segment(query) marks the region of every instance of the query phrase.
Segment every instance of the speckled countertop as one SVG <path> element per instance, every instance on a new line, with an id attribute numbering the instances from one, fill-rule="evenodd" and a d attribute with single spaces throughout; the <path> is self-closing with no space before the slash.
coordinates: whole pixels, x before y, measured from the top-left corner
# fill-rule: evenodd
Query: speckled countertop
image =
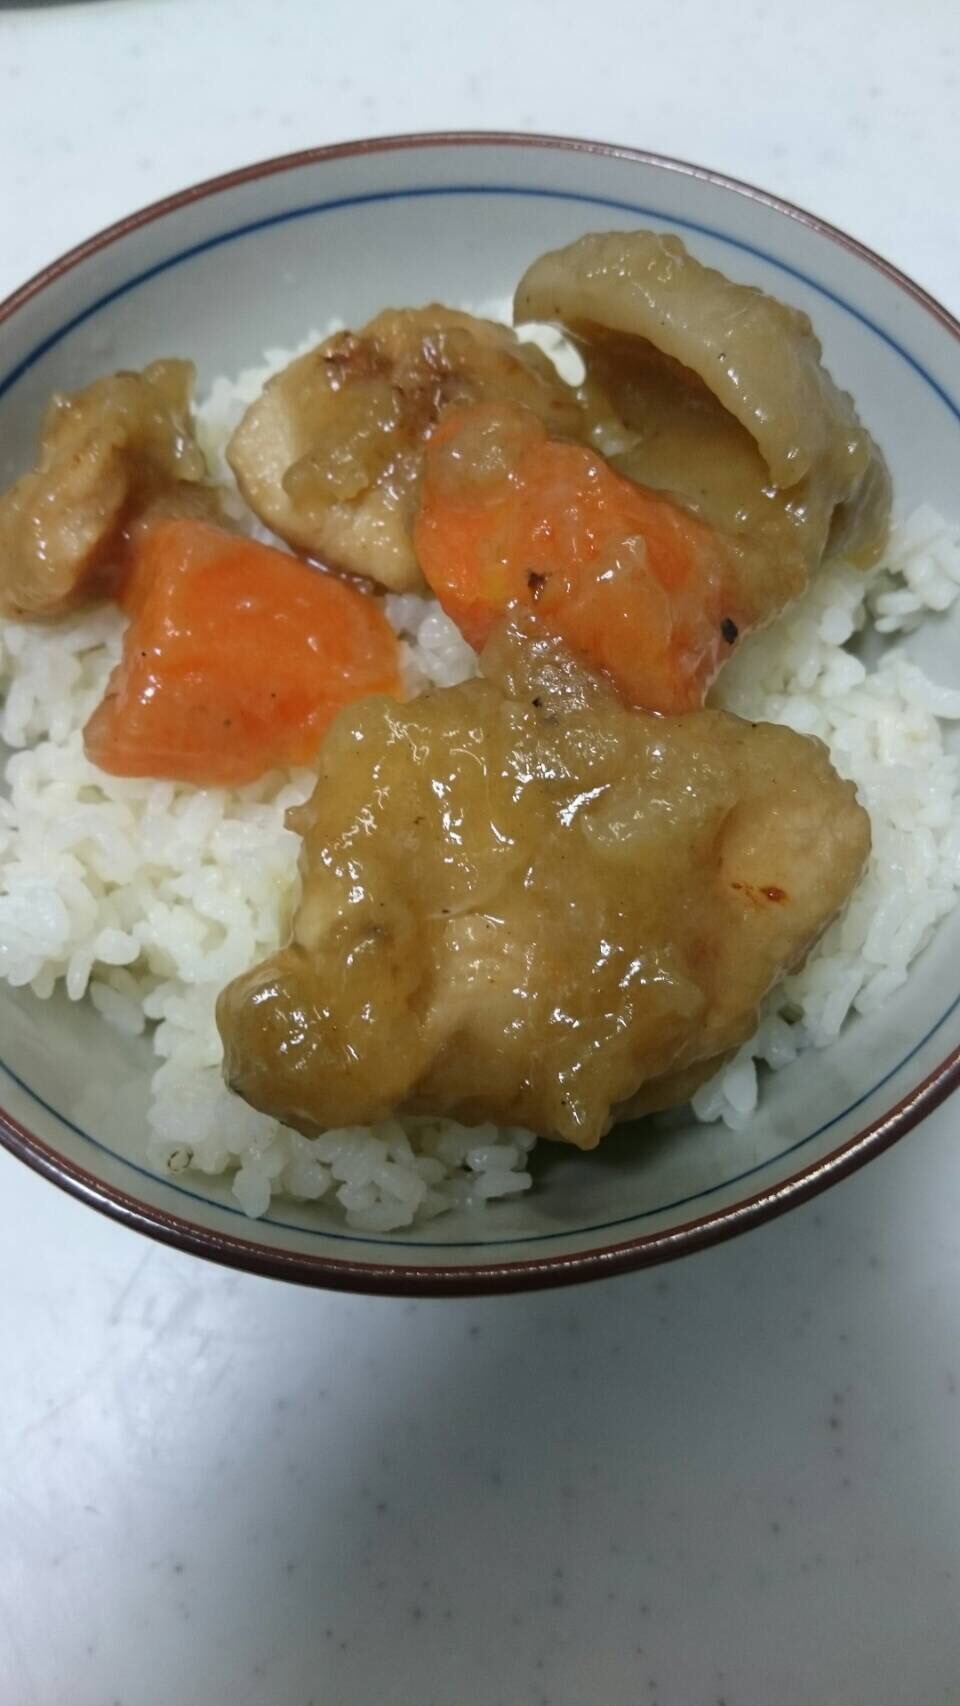
<path id="1" fill-rule="evenodd" d="M 960 1110 L 949 1106 L 892 1152 L 812 1205 L 736 1243 L 663 1270 L 566 1293 L 476 1302 L 416 1304 L 315 1295 L 220 1271 L 137 1240 L 0 1156 L 0 1706 L 647 1706 L 958 1706 L 960 1680 Z M 335 0 L 102 0 L 93 4 L 0 8 L 0 294 L 90 231 L 148 199 L 251 158 L 357 134 L 449 126 L 526 127 L 610 137 L 710 163 L 808 204 L 901 263 L 956 310 L 960 305 L 956 234 L 960 13 L 954 0 L 673 1 L 657 9 L 607 0 L 399 6 Z"/>

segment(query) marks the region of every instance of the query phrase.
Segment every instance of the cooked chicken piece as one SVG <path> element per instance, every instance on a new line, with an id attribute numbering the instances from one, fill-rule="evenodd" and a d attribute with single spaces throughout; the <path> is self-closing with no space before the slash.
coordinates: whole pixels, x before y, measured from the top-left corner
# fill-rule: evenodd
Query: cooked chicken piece
<path id="1" fill-rule="evenodd" d="M 821 744 L 788 730 L 706 710 L 670 719 L 629 711 L 550 641 L 514 628 L 494 636 L 483 658 L 487 679 L 431 693 L 407 705 L 373 698 L 340 714 L 322 746 L 316 791 L 289 819 L 302 837 L 302 891 L 290 945 L 227 987 L 217 1006 L 228 1082 L 249 1102 L 308 1134 L 413 1109 L 524 1127 L 585 1149 L 595 1146 L 617 1113 L 646 1084 L 675 1074 L 678 1100 L 707 1069 L 690 1070 L 740 1045 L 755 1024 L 758 1004 L 780 974 L 799 963 L 854 888 L 869 848 L 869 826 L 851 785 L 838 779 Z"/>
<path id="2" fill-rule="evenodd" d="M 802 591 L 828 548 L 866 566 L 877 558 L 887 535 L 891 485 L 883 456 L 859 420 L 850 395 L 839 390 L 822 364 L 822 349 L 805 314 L 697 262 L 677 237 L 641 231 L 590 235 L 544 256 L 529 268 L 515 294 L 515 319 L 557 321 L 578 346 L 591 384 L 611 398 L 617 418 L 610 423 L 616 468 L 641 484 L 668 491 L 737 543 L 750 626 L 771 617 Z M 624 425 L 634 439 L 624 447 Z"/>
<path id="3" fill-rule="evenodd" d="M 575 437 L 586 431 L 578 394 L 561 380 L 546 355 L 503 326 L 435 305 L 419 310 L 386 310 L 360 332 L 338 332 L 275 376 L 245 414 L 226 452 L 244 497 L 260 519 L 295 548 L 331 566 L 365 576 L 396 592 L 423 584 L 410 535 L 418 501 L 424 439 L 433 425 L 449 407 L 486 399 L 524 403 L 556 434 Z"/>
<path id="4" fill-rule="evenodd" d="M 190 515 L 220 520 L 219 500 L 194 437 L 189 408 L 195 369 L 187 361 L 159 360 L 138 372 L 121 372 L 96 381 L 78 393 L 54 397 L 41 424 L 38 463 L 0 498 L 0 615 L 29 618 L 52 616 L 109 591 L 132 533 L 149 521 Z"/>

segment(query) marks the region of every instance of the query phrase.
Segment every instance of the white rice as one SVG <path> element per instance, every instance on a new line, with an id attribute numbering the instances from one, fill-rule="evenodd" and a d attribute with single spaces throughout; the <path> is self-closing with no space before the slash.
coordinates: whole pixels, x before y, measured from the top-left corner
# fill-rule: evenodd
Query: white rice
<path id="1" fill-rule="evenodd" d="M 461 1126 L 444 1119 L 406 1118 L 371 1128 L 329 1132 L 311 1142 L 260 1114 L 226 1091 L 213 1009 L 221 986 L 283 943 L 297 892 L 298 837 L 284 828 L 284 810 L 308 796 L 314 778 L 309 771 L 275 772 L 240 790 L 112 777 L 88 762 L 81 732 L 119 655 L 125 618 L 109 605 L 52 626 L 0 623 L 0 738 L 14 750 L 6 765 L 7 797 L 0 796 L 0 977 L 45 999 L 60 982 L 74 1001 L 88 994 L 105 1019 L 130 1035 L 149 1030 L 160 1064 L 153 1073 L 148 1156 L 159 1169 L 233 1172 L 233 1193 L 251 1216 L 264 1213 L 273 1193 L 309 1200 L 330 1194 L 356 1229 L 385 1232 L 461 1205 L 467 1207 L 525 1190 L 531 1183 L 525 1162 L 534 1140 L 527 1131 Z M 476 670 L 475 657 L 431 599 L 406 597 L 387 600 L 391 619 L 405 638 L 410 678 L 420 685 L 458 681 Z"/>
<path id="2" fill-rule="evenodd" d="M 960 593 L 960 533 L 925 505 L 895 532 L 883 564 L 869 576 L 839 562 L 818 576 L 804 598 L 766 632 L 748 638 L 717 681 L 712 701 L 747 718 L 781 723 L 825 741 L 838 772 L 854 781 L 872 822 L 872 848 L 866 871 L 842 916 L 827 931 L 801 971 L 783 981 L 768 999 L 757 1033 L 728 1066 L 693 1097 L 693 1110 L 701 1120 L 722 1119 L 735 1130 L 745 1126 L 758 1104 L 757 1062 L 777 1070 L 810 1046 L 825 1047 L 835 1040 L 850 1012 L 871 1013 L 906 981 L 909 966 L 955 903 L 960 882 L 960 810 L 957 759 L 944 749 L 944 724 L 960 718 L 960 692 L 934 683 L 892 643 L 872 671 L 847 647 L 869 624 L 889 635 L 915 627 L 925 614 L 947 610 Z"/>
<path id="3" fill-rule="evenodd" d="M 214 1005 L 221 986 L 283 942 L 297 891 L 298 838 L 284 828 L 284 811 L 311 789 L 310 772 L 276 773 L 236 790 L 113 778 L 86 761 L 80 734 L 119 655 L 124 618 L 108 605 L 51 626 L 0 622 L 0 737 L 12 750 L 0 803 L 0 977 L 45 999 L 62 983 L 72 1001 L 88 995 L 106 1021 L 131 1035 L 149 1031 L 155 1054 L 148 1154 L 158 1169 L 232 1174 L 232 1191 L 248 1215 L 261 1215 L 275 1195 L 335 1203 L 351 1228 L 388 1232 L 460 1206 L 473 1207 L 528 1189 L 531 1133 L 412 1116 L 306 1139 L 234 1098 L 224 1087 Z M 868 577 L 840 563 L 821 573 L 805 599 L 767 632 L 747 640 L 718 683 L 715 701 L 752 719 L 782 722 L 826 740 L 838 770 L 855 781 L 873 824 L 873 852 L 863 881 L 802 972 L 786 980 L 769 1001 L 756 1037 L 693 1101 L 697 1117 L 743 1127 L 758 1105 L 757 1062 L 777 1070 L 806 1047 L 829 1045 L 852 1011 L 869 1013 L 898 988 L 960 886 L 960 832 L 956 761 L 944 751 L 942 721 L 960 717 L 960 693 L 935 685 L 891 645 L 871 672 L 848 647 L 867 624 L 890 636 L 951 605 L 960 593 L 960 533 L 926 507 L 897 532 L 882 568 Z M 402 638 L 409 684 L 452 685 L 475 673 L 476 659 L 433 599 L 409 595 L 386 599 L 388 617 Z M 199 415 L 200 439 L 218 476 L 223 478 L 222 446 L 244 407 L 293 352 L 270 351 L 263 366 L 215 383 Z M 555 356 L 563 351 L 553 333 L 538 336 Z"/>

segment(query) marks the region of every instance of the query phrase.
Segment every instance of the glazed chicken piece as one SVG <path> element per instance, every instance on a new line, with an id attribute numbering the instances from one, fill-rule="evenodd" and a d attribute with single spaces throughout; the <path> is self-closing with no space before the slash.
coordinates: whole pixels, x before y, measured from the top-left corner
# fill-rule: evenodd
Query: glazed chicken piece
<path id="1" fill-rule="evenodd" d="M 546 355 L 503 326 L 435 305 L 417 310 L 385 310 L 359 332 L 338 332 L 275 376 L 245 414 L 228 445 L 228 459 L 245 500 L 264 523 L 296 549 L 335 568 L 370 578 L 393 592 L 420 587 L 422 580 L 411 536 L 418 501 L 424 440 L 449 407 L 486 399 L 522 403 L 556 434 L 575 437 L 584 433 L 584 412 L 576 392 L 561 380 Z"/>
<path id="2" fill-rule="evenodd" d="M 822 364 L 822 348 L 805 314 L 699 263 L 676 237 L 640 231 L 589 235 L 536 261 L 516 289 L 515 321 L 555 321 L 575 342 L 587 367 L 588 385 L 608 397 L 615 413 L 601 438 L 619 470 L 643 485 L 670 493 L 733 542 L 743 597 L 750 626 L 766 621 L 802 592 L 827 550 L 866 566 L 877 559 L 887 536 L 891 482 L 882 454 L 859 420 L 851 397 L 837 387 Z"/>
<path id="3" fill-rule="evenodd" d="M 668 719 L 629 711 L 550 640 L 513 626 L 497 633 L 483 657 L 487 679 L 435 691 L 407 705 L 374 698 L 341 713 L 324 739 L 315 793 L 289 820 L 302 837 L 302 891 L 290 945 L 228 986 L 217 1005 L 228 1083 L 250 1103 L 308 1134 L 413 1110 L 521 1126 L 586 1150 L 595 1146 L 611 1123 L 649 1085 L 652 1105 L 678 1100 L 751 1033 L 761 998 L 783 972 L 799 964 L 855 886 L 869 848 L 868 819 L 820 744 L 780 726 L 752 725 L 715 710 Z"/>
<path id="4" fill-rule="evenodd" d="M 140 372 L 122 372 L 97 380 L 78 393 L 54 397 L 41 424 L 38 462 L 0 498 L 0 615 L 33 619 L 52 616 L 113 591 L 130 541 L 153 520 L 192 517 L 222 521 L 217 490 L 207 483 L 207 465 L 195 441 L 189 405 L 195 373 L 191 362 L 159 359 Z"/>

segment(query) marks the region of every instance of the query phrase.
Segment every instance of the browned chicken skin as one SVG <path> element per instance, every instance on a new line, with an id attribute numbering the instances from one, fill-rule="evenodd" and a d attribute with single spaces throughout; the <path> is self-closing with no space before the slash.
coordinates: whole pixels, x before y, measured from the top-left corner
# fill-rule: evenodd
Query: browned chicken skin
<path id="1" fill-rule="evenodd" d="M 228 447 L 228 458 L 244 497 L 262 521 L 299 550 L 337 568 L 369 578 L 396 592 L 423 584 L 410 536 L 418 502 L 424 440 L 440 416 L 453 406 L 491 399 L 525 404 L 558 436 L 576 436 L 585 430 L 583 410 L 576 393 L 560 379 L 547 357 L 503 326 L 436 305 L 418 310 L 385 310 L 359 332 L 339 332 L 277 374 L 245 414 Z"/>
<path id="2" fill-rule="evenodd" d="M 818 743 L 773 725 L 753 725 L 711 710 L 669 720 L 626 710 L 549 643 L 512 630 L 496 637 L 484 657 L 487 679 L 431 693 L 406 706 L 376 698 L 341 714 L 324 741 L 315 793 L 291 818 L 302 836 L 303 891 L 289 946 L 226 988 L 217 1007 L 229 1083 L 251 1103 L 308 1134 L 409 1109 L 522 1126 L 587 1150 L 595 1145 L 618 1112 L 649 1085 L 651 1106 L 685 1098 L 707 1067 L 750 1035 L 760 1001 L 778 976 L 801 961 L 857 882 L 869 847 L 868 819 Z"/>
<path id="3" fill-rule="evenodd" d="M 107 592 L 130 535 L 151 519 L 190 515 L 221 520 L 218 494 L 208 483 L 205 461 L 193 437 L 189 406 L 195 370 L 189 361 L 160 360 L 139 372 L 121 372 L 94 382 L 78 393 L 53 398 L 42 423 L 37 463 L 0 498 L 0 616 L 34 618 L 51 617 Z"/>

